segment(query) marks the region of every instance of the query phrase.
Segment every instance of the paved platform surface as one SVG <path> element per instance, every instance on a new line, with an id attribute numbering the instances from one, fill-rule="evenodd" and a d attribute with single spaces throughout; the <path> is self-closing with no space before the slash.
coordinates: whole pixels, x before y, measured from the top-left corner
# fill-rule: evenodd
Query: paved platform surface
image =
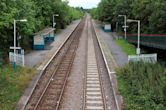
<path id="1" fill-rule="evenodd" d="M 41 68 L 45 66 L 45 65 L 56 51 L 58 48 L 62 43 L 70 34 L 75 28 L 79 22 L 81 20 L 75 20 L 77 21 L 73 21 L 71 25 L 70 23 L 69 27 L 68 25 L 67 28 L 63 30 L 58 34 L 56 34 L 55 41 L 50 44 L 47 44 L 46 46 L 46 50 L 33 50 L 29 53 L 25 55 L 25 66 L 32 68 L 31 67 L 39 68 L 37 67 L 40 67 Z"/>
<path id="2" fill-rule="evenodd" d="M 97 33 L 99 36 L 99 38 L 102 44 L 104 50 L 104 54 L 105 53 L 107 58 L 108 58 L 107 60 L 109 63 L 110 70 L 114 71 L 114 67 L 115 69 L 116 67 L 125 65 L 128 61 L 128 59 L 127 54 L 123 52 L 121 48 L 115 43 L 115 39 L 114 38 L 116 34 L 112 33 L 108 33 L 103 31 L 100 27 L 101 27 L 99 23 L 95 21 L 94 22 L 95 25 L 94 25 L 96 28 Z"/>

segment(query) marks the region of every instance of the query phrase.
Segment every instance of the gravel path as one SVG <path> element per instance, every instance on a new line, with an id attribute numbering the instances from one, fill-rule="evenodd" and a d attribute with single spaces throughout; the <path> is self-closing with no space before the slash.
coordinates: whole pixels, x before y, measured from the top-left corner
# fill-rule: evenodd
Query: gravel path
<path id="1" fill-rule="evenodd" d="M 76 20 L 59 34 L 56 35 L 55 40 L 55 41 L 50 44 L 46 46 L 46 50 L 34 50 L 29 53 L 25 55 L 25 66 L 30 67 L 39 67 L 39 64 L 41 69 L 49 60 L 56 51 L 61 44 L 69 35 L 75 28 L 79 22 L 81 20 Z"/>

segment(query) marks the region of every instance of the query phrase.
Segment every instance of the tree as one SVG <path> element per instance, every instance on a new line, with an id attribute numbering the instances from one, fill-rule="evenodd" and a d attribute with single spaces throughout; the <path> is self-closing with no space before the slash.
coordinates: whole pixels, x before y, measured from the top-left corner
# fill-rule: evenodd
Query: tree
<path id="1" fill-rule="evenodd" d="M 117 20 L 118 22 L 122 21 L 122 18 L 121 18 L 116 17 L 120 14 L 124 14 L 127 15 L 128 18 L 137 19 L 141 20 L 141 32 L 144 33 L 166 33 L 165 26 L 166 28 L 166 7 L 165 9 L 166 1 L 164 0 L 155 0 L 157 1 L 151 0 L 112 0 L 101 0 L 101 1 L 98 6 L 97 9 L 93 10 L 93 16 L 95 15 L 96 18 L 102 21 L 106 22 L 110 22 L 111 24 L 115 24 Z M 137 24 L 130 25 L 131 28 L 127 29 L 130 30 L 131 32 L 135 32 Z"/>
<path id="2" fill-rule="evenodd" d="M 57 26 L 57 28 L 61 27 L 63 28 L 73 20 L 74 20 L 82 16 L 84 14 L 77 8 L 73 8 L 69 6 L 67 1 L 55 0 L 2 0 L 0 4 L 1 9 L 0 12 L 0 51 L 2 51 L 6 53 L 7 54 L 9 50 L 9 46 L 13 46 L 13 23 L 14 19 L 25 19 L 29 20 L 25 23 L 17 23 L 17 36 L 22 36 L 21 45 L 24 49 L 30 48 L 31 46 L 32 40 L 31 35 L 32 37 L 33 33 L 37 32 L 42 29 L 49 26 L 52 26 L 52 15 L 55 14 L 59 14 L 59 17 L 56 18 Z"/>

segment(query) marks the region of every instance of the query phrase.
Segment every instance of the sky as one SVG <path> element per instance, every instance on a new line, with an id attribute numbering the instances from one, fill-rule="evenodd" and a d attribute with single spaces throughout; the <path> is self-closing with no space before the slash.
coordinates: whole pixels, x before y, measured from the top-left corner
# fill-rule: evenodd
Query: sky
<path id="1" fill-rule="evenodd" d="M 97 4 L 101 1 L 99 0 L 67 0 L 69 1 L 69 5 L 73 7 L 84 7 L 82 8 L 88 9 L 92 8 L 97 7 Z"/>

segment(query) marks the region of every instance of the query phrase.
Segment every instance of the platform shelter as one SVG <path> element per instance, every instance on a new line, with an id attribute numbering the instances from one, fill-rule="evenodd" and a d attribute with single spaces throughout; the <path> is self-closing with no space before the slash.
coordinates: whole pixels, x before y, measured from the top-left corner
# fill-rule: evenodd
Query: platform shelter
<path id="1" fill-rule="evenodd" d="M 36 50 L 44 50 L 45 48 L 46 43 L 51 42 L 49 41 L 54 41 L 55 36 L 54 33 L 54 28 L 46 28 L 34 34 L 33 39 L 33 49 Z"/>
<path id="2" fill-rule="evenodd" d="M 103 22 L 105 23 L 102 23 L 102 29 L 106 32 L 112 32 L 111 28 L 111 24 L 107 23 Z"/>

